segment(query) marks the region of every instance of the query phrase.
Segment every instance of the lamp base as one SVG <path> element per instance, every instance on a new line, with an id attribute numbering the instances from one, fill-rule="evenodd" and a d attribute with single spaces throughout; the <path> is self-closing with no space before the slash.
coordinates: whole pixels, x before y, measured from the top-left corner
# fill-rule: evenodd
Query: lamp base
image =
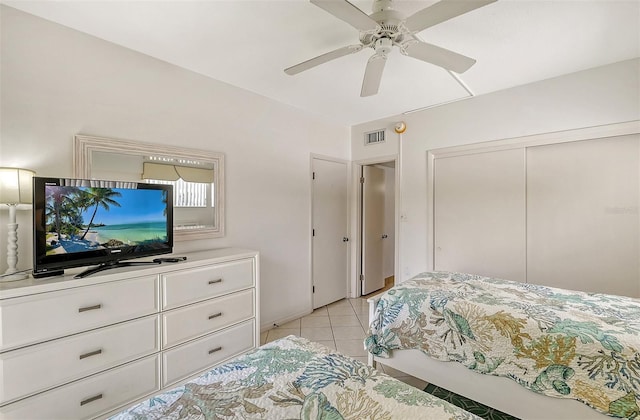
<path id="1" fill-rule="evenodd" d="M 23 280 L 29 277 L 30 276 L 26 273 L 15 273 L 11 274 L 7 273 L 7 274 L 0 277 L 0 283 L 7 282 L 22 280 Z"/>
<path id="2" fill-rule="evenodd" d="M 0 276 L 0 282 L 7 282 L 27 279 L 28 274 L 20 271 L 16 268 L 18 260 L 18 240 L 17 233 L 18 225 L 16 222 L 16 212 L 17 204 L 8 204 L 9 212 L 9 222 L 7 225 L 7 234 L 8 238 L 7 251 L 7 263 L 8 267 L 3 276 Z"/>

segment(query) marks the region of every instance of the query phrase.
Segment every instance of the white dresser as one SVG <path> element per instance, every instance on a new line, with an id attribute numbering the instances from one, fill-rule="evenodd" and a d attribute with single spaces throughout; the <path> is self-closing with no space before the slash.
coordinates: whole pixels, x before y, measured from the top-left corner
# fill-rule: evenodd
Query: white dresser
<path id="1" fill-rule="evenodd" d="M 102 272 L 83 279 L 72 279 L 79 269 L 68 270 L 68 276 L 0 284 L 0 419 L 71 419 L 102 417 L 160 390 L 177 384 L 230 358 L 256 347 L 259 342 L 259 258 L 256 251 L 229 248 L 186 254 L 187 260 L 182 262 L 119 268 Z"/>

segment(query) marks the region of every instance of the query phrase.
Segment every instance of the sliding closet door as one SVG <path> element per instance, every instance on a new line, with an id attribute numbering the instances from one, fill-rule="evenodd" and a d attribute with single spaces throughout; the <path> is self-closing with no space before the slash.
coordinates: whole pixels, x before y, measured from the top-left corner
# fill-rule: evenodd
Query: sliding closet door
<path id="1" fill-rule="evenodd" d="M 436 270 L 457 271 L 521 281 L 525 281 L 525 174 L 524 149 L 514 149 L 487 153 L 480 153 L 435 159 L 434 196 L 434 265 Z"/>
<path id="2" fill-rule="evenodd" d="M 527 148 L 527 278 L 530 283 L 594 292 L 600 292 L 640 297 L 639 244 L 640 136 L 633 135 L 533 147 Z"/>

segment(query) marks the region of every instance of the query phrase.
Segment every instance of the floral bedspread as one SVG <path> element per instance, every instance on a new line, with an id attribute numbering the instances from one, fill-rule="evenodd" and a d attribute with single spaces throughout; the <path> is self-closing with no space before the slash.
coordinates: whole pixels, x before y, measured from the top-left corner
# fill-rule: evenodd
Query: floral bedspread
<path id="1" fill-rule="evenodd" d="M 433 358 L 444 361 L 456 361 L 477 372 L 510 378 L 532 391 L 551 396 L 578 400 L 605 414 L 615 417 L 640 418 L 640 300 L 612 295 L 586 293 L 465 274 L 445 272 L 430 272 L 421 274 L 388 290 L 378 302 L 365 342 L 368 352 L 381 357 L 388 357 L 392 349 L 419 349 Z"/>
<path id="2" fill-rule="evenodd" d="M 116 415 L 112 419 L 319 419 L 327 420 L 357 419 L 480 419 L 475 416 L 440 399 L 390 377 L 360 362 L 331 351 L 326 347 L 299 337 L 290 336 L 271 343 L 217 367 L 185 385 L 156 396 Z"/>

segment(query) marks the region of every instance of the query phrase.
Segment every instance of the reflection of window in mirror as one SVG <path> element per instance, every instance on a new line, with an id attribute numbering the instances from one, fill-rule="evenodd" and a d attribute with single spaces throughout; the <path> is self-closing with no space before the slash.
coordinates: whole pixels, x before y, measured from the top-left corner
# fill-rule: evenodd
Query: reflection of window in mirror
<path id="1" fill-rule="evenodd" d="M 122 141 L 84 136 L 76 136 L 76 176 L 123 181 L 140 181 L 159 184 L 169 184 L 174 186 L 174 230 L 177 241 L 182 236 L 189 236 L 182 239 L 195 239 L 194 235 L 201 237 L 218 237 L 224 235 L 223 204 L 223 155 L 217 153 Z M 79 168 L 88 163 L 89 168 Z"/>
<path id="2" fill-rule="evenodd" d="M 212 214 L 210 209 L 215 207 L 214 164 L 193 159 L 180 159 L 158 156 L 145 156 L 141 178 L 147 183 L 165 184 L 174 185 L 174 207 L 175 211 L 174 222 L 176 229 L 189 229 L 206 227 L 202 223 Z"/>

